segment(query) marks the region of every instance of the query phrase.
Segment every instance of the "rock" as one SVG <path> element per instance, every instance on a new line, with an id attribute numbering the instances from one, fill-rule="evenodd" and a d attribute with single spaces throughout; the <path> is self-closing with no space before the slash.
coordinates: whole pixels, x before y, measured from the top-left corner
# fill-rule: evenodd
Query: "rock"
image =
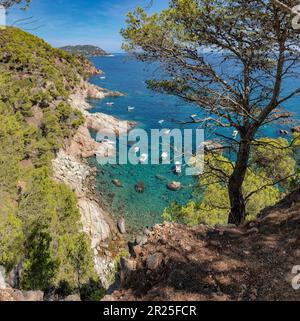
<path id="1" fill-rule="evenodd" d="M 91 157 L 101 153 L 102 150 L 106 150 L 105 146 L 102 144 L 95 141 L 91 136 L 89 131 L 87 127 L 83 125 L 79 127 L 75 135 L 70 139 L 65 142 L 65 144 L 64 148 L 68 155 L 71 155 L 77 157 L 77 156 L 85 158 Z M 110 155 L 115 155 L 115 151 L 111 150 L 109 154 Z"/>
<path id="2" fill-rule="evenodd" d="M 132 122 L 122 121 L 112 116 L 101 113 L 94 113 L 92 114 L 85 112 L 86 116 L 86 126 L 97 133 L 101 133 L 102 135 L 113 136 L 122 136 L 127 134 L 129 130 L 136 126 L 136 123 Z"/>
<path id="3" fill-rule="evenodd" d="M 124 257 L 122 257 L 120 261 L 121 268 L 126 271 L 132 271 L 136 270 L 136 262 L 134 260 L 128 259 Z"/>
<path id="4" fill-rule="evenodd" d="M 148 228 L 144 228 L 143 230 L 143 234 L 147 236 L 150 236 L 151 232 Z"/>
<path id="5" fill-rule="evenodd" d="M 146 244 L 148 240 L 148 239 L 147 237 L 143 235 L 144 236 L 138 235 L 136 238 L 136 244 L 142 246 Z"/>
<path id="6" fill-rule="evenodd" d="M 113 179 L 112 182 L 116 187 L 123 187 L 123 185 L 121 181 L 117 179 Z"/>
<path id="7" fill-rule="evenodd" d="M 292 132 L 295 133 L 300 133 L 300 126 L 296 126 L 292 128 Z"/>
<path id="8" fill-rule="evenodd" d="M 156 270 L 161 264 L 163 260 L 163 256 L 162 253 L 155 253 L 155 254 L 148 257 L 146 261 L 146 265 L 149 270 Z"/>
<path id="9" fill-rule="evenodd" d="M 81 299 L 79 295 L 75 294 L 74 295 L 70 295 L 66 297 L 65 297 L 64 301 L 71 302 L 76 302 L 81 301 Z"/>
<path id="10" fill-rule="evenodd" d="M 121 269 L 120 274 L 120 281 L 121 287 L 125 286 L 126 283 L 128 278 L 131 276 L 132 272 L 136 270 L 136 262 L 133 260 L 132 260 L 122 257 L 120 261 L 120 265 Z"/>
<path id="11" fill-rule="evenodd" d="M 145 184 L 142 182 L 140 182 L 135 185 L 135 189 L 137 193 L 143 193 L 145 189 Z"/>
<path id="12" fill-rule="evenodd" d="M 254 234 L 259 233 L 259 229 L 255 227 L 252 228 L 247 231 L 247 234 Z"/>
<path id="13" fill-rule="evenodd" d="M 108 257 L 112 257 L 112 253 L 110 251 L 106 250 L 105 249 L 104 254 Z"/>
<path id="14" fill-rule="evenodd" d="M 22 291 L 10 288 L 5 289 L 7 290 L 0 290 L 0 301 L 30 301 L 34 302 L 39 301 L 43 301 L 44 299 L 44 292 L 40 291 Z"/>
<path id="15" fill-rule="evenodd" d="M 8 276 L 7 281 L 10 287 L 15 288 L 19 288 L 20 284 L 21 277 L 23 269 L 24 261 L 24 259 L 22 259 L 14 269 L 10 272 Z"/>
<path id="16" fill-rule="evenodd" d="M 78 200 L 78 204 L 81 214 L 81 220 L 83 227 L 83 231 L 87 233 L 90 236 L 92 248 L 97 248 L 98 244 L 107 239 L 110 235 L 111 231 L 110 227 L 105 218 L 105 214 L 103 209 L 101 209 L 99 205 L 94 201 L 85 198 Z"/>
<path id="17" fill-rule="evenodd" d="M 209 140 L 209 141 L 204 142 L 204 151 L 209 152 L 215 152 L 223 154 L 221 153 L 223 153 L 223 149 L 224 149 L 223 145 L 213 140 Z"/>
<path id="18" fill-rule="evenodd" d="M 12 292 L 11 291 L 3 290 L 0 289 L 0 302 L 3 302 L 16 301 L 12 295 Z"/>
<path id="19" fill-rule="evenodd" d="M 0 266 L 0 290 L 2 290 L 6 289 L 5 275 L 5 271 L 4 267 Z"/>
<path id="20" fill-rule="evenodd" d="M 135 245 L 137 246 L 133 246 L 133 252 L 134 252 L 136 256 L 138 256 L 142 253 L 142 249 L 140 245 Z"/>
<path id="21" fill-rule="evenodd" d="M 155 176 L 158 180 L 163 181 L 167 179 L 161 175 L 158 174 Z"/>
<path id="22" fill-rule="evenodd" d="M 180 190 L 182 186 L 180 182 L 176 182 L 174 181 L 172 182 L 167 185 L 168 189 L 172 191 L 176 191 Z"/>
<path id="23" fill-rule="evenodd" d="M 21 301 L 43 301 L 44 297 L 44 292 L 40 291 L 23 291 L 23 298 L 25 298 Z"/>
<path id="24" fill-rule="evenodd" d="M 32 110 L 32 115 L 34 116 L 26 118 L 26 123 L 36 128 L 40 128 L 42 124 L 43 116 L 44 116 L 43 111 L 40 107 L 36 106 L 33 106 L 31 110 Z"/>
<path id="25" fill-rule="evenodd" d="M 117 225 L 120 233 L 122 234 L 126 234 L 126 226 L 125 219 L 126 218 L 122 217 L 118 219 Z"/>

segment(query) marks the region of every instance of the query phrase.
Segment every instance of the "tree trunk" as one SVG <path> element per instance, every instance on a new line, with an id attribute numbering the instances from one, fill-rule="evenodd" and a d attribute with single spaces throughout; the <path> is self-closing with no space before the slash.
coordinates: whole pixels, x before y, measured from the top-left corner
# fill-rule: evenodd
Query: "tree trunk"
<path id="1" fill-rule="evenodd" d="M 250 152 L 251 140 L 249 139 L 242 139 L 240 143 L 240 147 L 239 149 L 238 156 L 233 174 L 230 178 L 228 187 L 231 209 L 230 215 L 229 216 L 228 223 L 231 224 L 239 225 L 243 223 L 245 219 L 246 211 L 246 207 L 245 200 L 243 195 L 242 188 L 245 177 L 247 170 Z"/>

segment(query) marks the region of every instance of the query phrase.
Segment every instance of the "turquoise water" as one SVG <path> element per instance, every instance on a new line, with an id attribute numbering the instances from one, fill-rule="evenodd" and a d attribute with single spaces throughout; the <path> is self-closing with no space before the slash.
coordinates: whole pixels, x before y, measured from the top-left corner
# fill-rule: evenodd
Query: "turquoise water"
<path id="1" fill-rule="evenodd" d="M 138 229 L 144 226 L 150 226 L 160 222 L 163 210 L 175 200 L 183 204 L 193 197 L 192 192 L 192 187 L 194 183 L 194 178 L 183 174 L 179 177 L 172 172 L 172 165 L 110 165 L 100 166 L 93 160 L 91 161 L 98 166 L 97 187 L 109 206 L 112 212 L 116 217 L 125 216 L 128 225 L 133 229 Z M 147 89 L 145 80 L 150 79 L 157 70 L 144 63 L 139 62 L 125 55 L 116 55 L 112 57 L 102 57 L 92 58 L 93 63 L 99 68 L 105 72 L 105 79 L 100 78 L 104 75 L 92 77 L 91 82 L 108 89 L 120 91 L 126 93 L 126 97 L 109 98 L 102 100 L 92 100 L 93 108 L 92 112 L 102 112 L 126 120 L 132 120 L 137 122 L 139 127 L 147 130 L 161 128 L 157 121 L 164 119 L 163 128 L 194 128 L 195 125 L 178 125 L 178 121 L 189 120 L 189 116 L 193 114 L 200 114 L 199 108 L 176 97 L 155 93 Z M 277 137 L 280 129 L 289 129 L 288 125 L 279 125 L 275 127 L 264 128 L 260 134 L 262 136 L 267 135 Z M 167 183 L 173 181 L 180 181 L 183 186 L 182 190 L 175 192 L 167 190 Z M 142 181 L 145 185 L 145 192 L 140 194 L 135 191 L 135 185 L 135 184 Z M 286 108 L 298 113 L 296 117 L 299 121 L 297 101 L 292 101 Z M 118 179 L 124 184 L 122 188 L 113 186 L 112 179 Z M 206 132 L 206 140 L 214 138 L 214 133 Z M 128 106 L 136 107 L 133 112 L 128 112 Z M 106 102 L 114 102 L 114 106 L 107 106 Z M 157 179 L 157 174 L 164 178 Z M 294 82 L 287 87 L 295 86 Z"/>

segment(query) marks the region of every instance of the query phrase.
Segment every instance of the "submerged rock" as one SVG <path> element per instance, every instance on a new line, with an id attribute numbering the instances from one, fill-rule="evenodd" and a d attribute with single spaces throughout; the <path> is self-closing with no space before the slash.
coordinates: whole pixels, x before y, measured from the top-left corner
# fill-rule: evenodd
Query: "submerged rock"
<path id="1" fill-rule="evenodd" d="M 141 193 L 143 193 L 145 190 L 145 184 L 142 182 L 140 182 L 136 184 L 135 187 L 136 192 Z"/>
<path id="2" fill-rule="evenodd" d="M 159 180 L 162 181 L 166 180 L 167 179 L 163 176 L 159 174 L 158 173 L 155 177 Z"/>
<path id="3" fill-rule="evenodd" d="M 126 218 L 122 217 L 118 219 L 117 225 L 120 233 L 122 234 L 126 234 L 126 226 L 125 219 Z"/>
<path id="4" fill-rule="evenodd" d="M 180 182 L 176 182 L 174 181 L 172 182 L 167 185 L 168 189 L 172 191 L 176 191 L 180 190 L 182 186 Z"/>
<path id="5" fill-rule="evenodd" d="M 113 179 L 112 182 L 115 186 L 119 187 L 123 187 L 123 185 L 121 181 L 117 179 Z"/>

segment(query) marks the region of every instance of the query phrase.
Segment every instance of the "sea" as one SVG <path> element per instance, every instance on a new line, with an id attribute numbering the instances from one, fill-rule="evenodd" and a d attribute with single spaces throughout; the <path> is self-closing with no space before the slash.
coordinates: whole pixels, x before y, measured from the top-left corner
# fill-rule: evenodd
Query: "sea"
<path id="1" fill-rule="evenodd" d="M 146 80 L 154 78 L 159 71 L 159 67 L 138 61 L 134 58 L 125 54 L 117 54 L 107 57 L 91 57 L 92 62 L 105 73 L 90 78 L 91 82 L 101 87 L 124 93 L 124 97 L 111 97 L 101 100 L 89 100 L 93 107 L 91 112 L 101 112 L 123 119 L 137 122 L 137 127 L 145 129 L 148 133 L 152 129 L 172 129 L 177 128 L 182 129 L 199 127 L 199 124 L 179 124 L 190 120 L 190 115 L 197 115 L 201 118 L 201 112 L 198 106 L 187 102 L 177 97 L 154 92 L 147 88 Z M 162 212 L 175 201 L 180 204 L 186 204 L 188 201 L 200 197 L 193 192 L 197 180 L 194 176 L 180 175 L 174 174 L 173 165 L 130 164 L 124 165 L 109 164 L 99 165 L 95 158 L 89 161 L 98 168 L 97 181 L 97 188 L 99 193 L 112 214 L 117 218 L 124 217 L 129 230 L 136 231 L 147 226 L 151 226 L 162 222 Z M 291 126 L 286 124 L 263 128 L 259 134 L 260 136 L 279 137 L 281 129 L 289 130 Z M 299 101 L 295 98 L 284 107 L 288 110 L 294 112 L 296 121 L 300 121 Z M 183 185 L 179 191 L 172 191 L 167 188 L 167 183 L 177 181 Z M 205 140 L 216 139 L 215 132 L 211 130 L 205 130 Z M 145 189 L 143 193 L 137 193 L 134 186 L 138 183 L 144 183 Z M 299 84 L 294 81 L 286 83 L 287 91 Z M 122 183 L 123 187 L 117 187 L 111 182 L 116 179 Z M 231 136 L 232 128 L 229 132 L 222 132 Z M 129 111 L 128 106 L 135 108 Z M 163 125 L 158 122 L 164 120 Z"/>

